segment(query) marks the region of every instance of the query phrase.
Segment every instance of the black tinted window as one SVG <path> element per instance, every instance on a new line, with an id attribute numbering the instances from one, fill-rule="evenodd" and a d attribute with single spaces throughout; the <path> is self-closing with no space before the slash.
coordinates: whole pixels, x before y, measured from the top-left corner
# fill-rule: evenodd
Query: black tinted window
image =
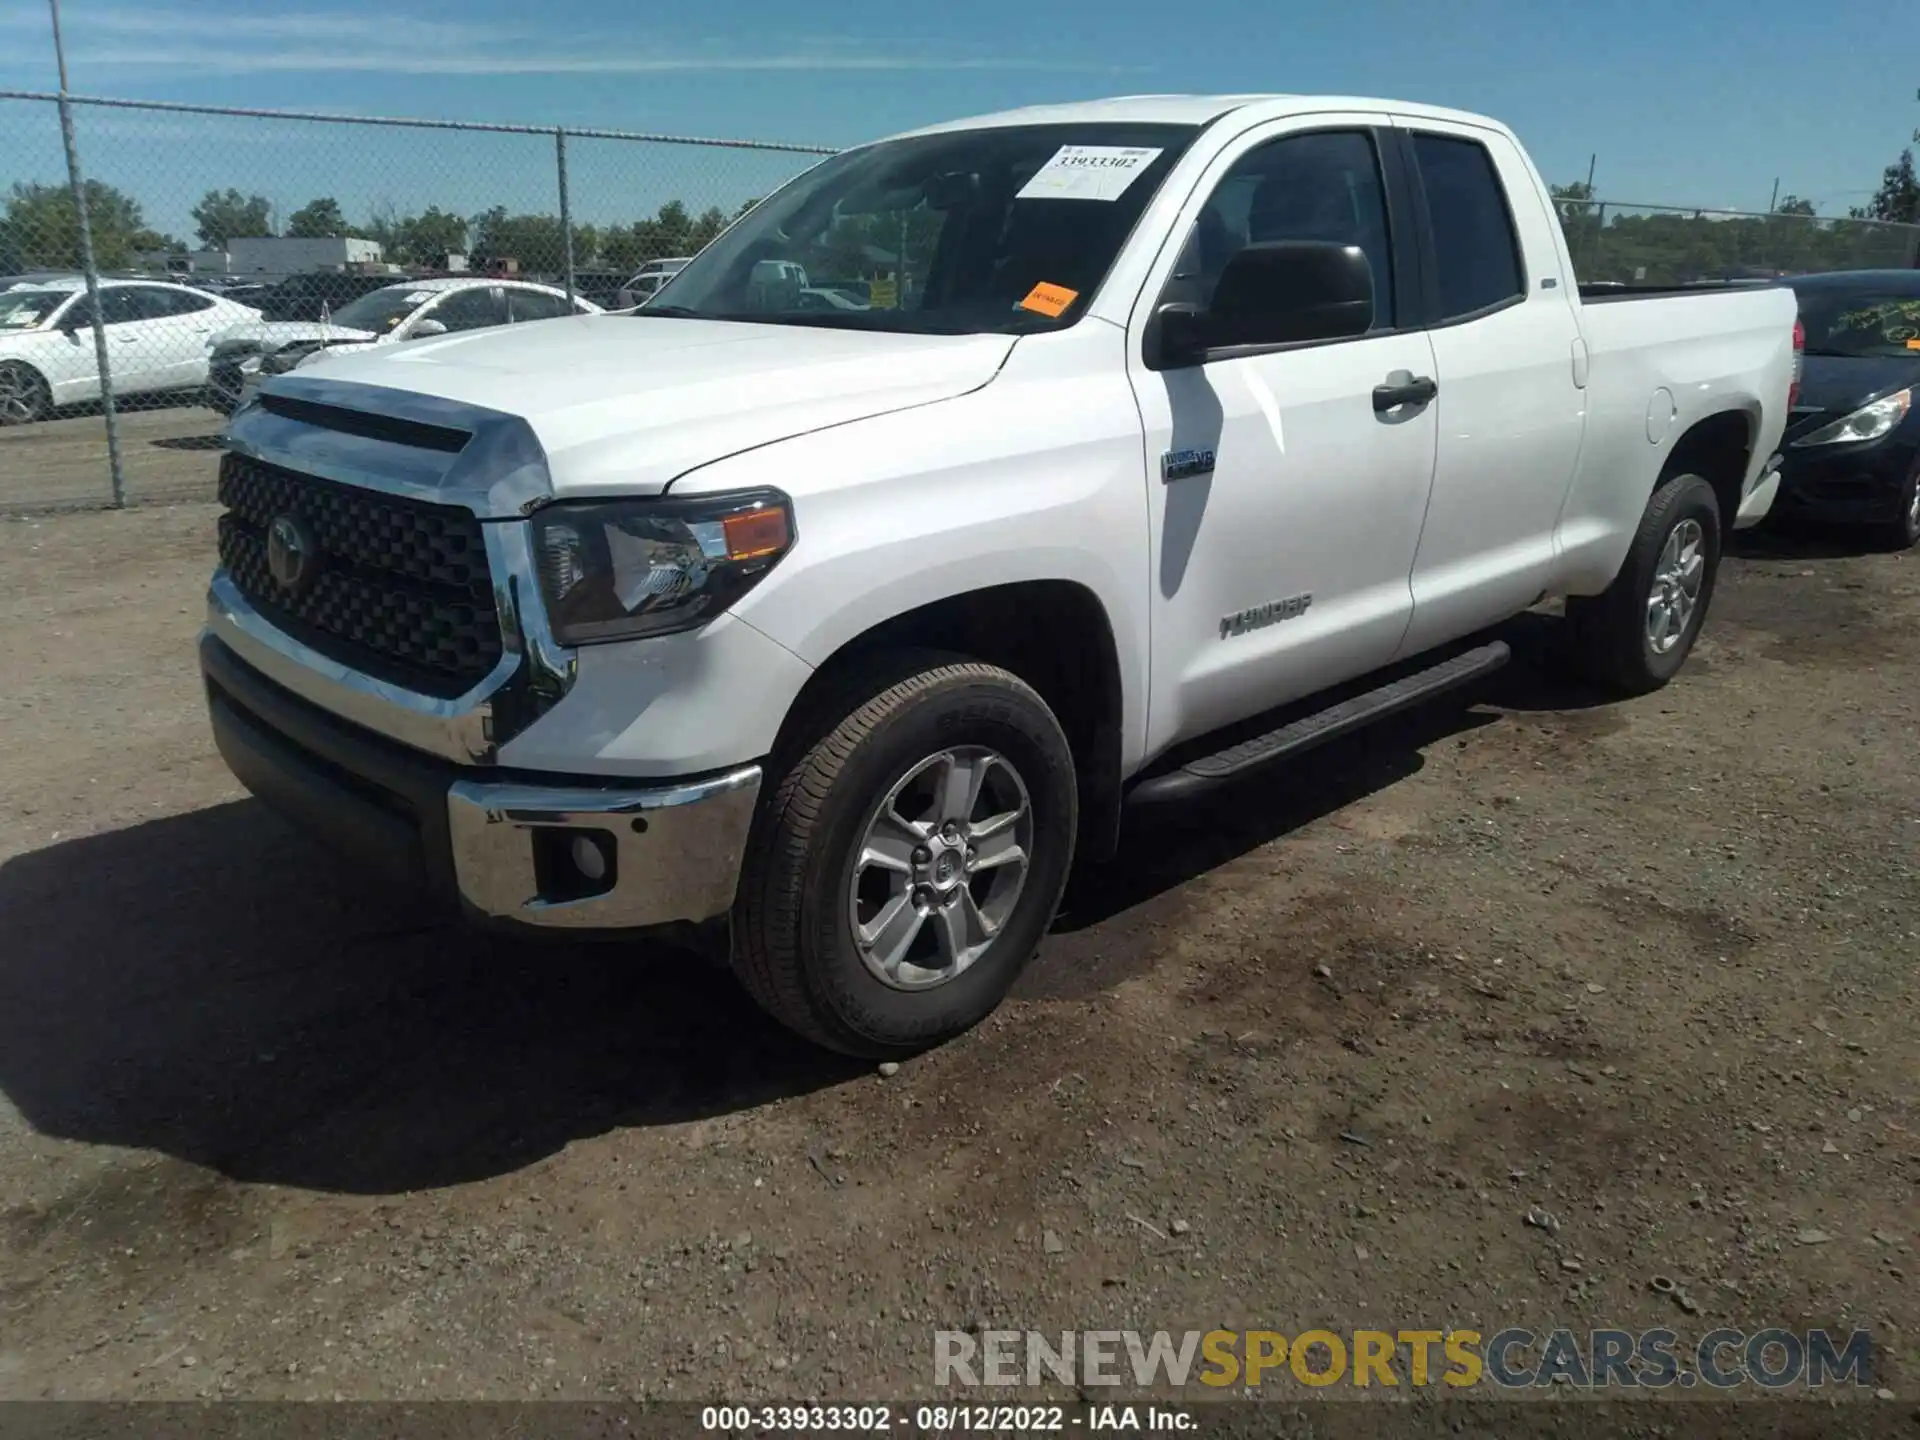
<path id="1" fill-rule="evenodd" d="M 1451 320 L 1525 294 L 1518 244 L 1503 190 L 1489 152 L 1478 142 L 1424 134 L 1412 138 L 1431 221 L 1437 262 L 1440 320 Z"/>
<path id="2" fill-rule="evenodd" d="M 1799 293 L 1800 315 L 1805 327 L 1806 354 L 1860 358 L 1920 359 L 1920 298 L 1920 275 L 1910 283 L 1878 283 L 1840 287 L 1826 282 L 1808 286 Z"/>
<path id="3" fill-rule="evenodd" d="M 107 326 L 152 318 L 152 313 L 140 298 L 147 292 L 136 287 L 113 287 L 101 292 L 102 313 Z"/>
<path id="4" fill-rule="evenodd" d="M 443 325 L 450 332 L 485 328 L 506 323 L 507 319 L 501 293 L 493 288 L 475 288 L 454 292 L 425 313 Z"/>
<path id="5" fill-rule="evenodd" d="M 155 288 L 141 290 L 141 304 L 150 318 L 157 318 L 188 315 L 212 307 L 213 298 L 183 290 L 168 290 Z"/>
<path id="6" fill-rule="evenodd" d="M 1247 244 L 1285 240 L 1312 240 L 1359 246 L 1367 257 L 1374 277 L 1374 329 L 1392 328 L 1395 310 L 1390 229 L 1379 165 L 1371 137 L 1361 131 L 1313 133 L 1282 138 L 1247 153 L 1222 180 L 1197 220 L 1167 298 L 1206 305 L 1229 259 Z"/>
<path id="7" fill-rule="evenodd" d="M 508 290 L 508 296 L 513 322 L 522 322 L 564 317 L 571 312 L 564 296 L 550 295 L 538 291 L 524 290 Z"/>

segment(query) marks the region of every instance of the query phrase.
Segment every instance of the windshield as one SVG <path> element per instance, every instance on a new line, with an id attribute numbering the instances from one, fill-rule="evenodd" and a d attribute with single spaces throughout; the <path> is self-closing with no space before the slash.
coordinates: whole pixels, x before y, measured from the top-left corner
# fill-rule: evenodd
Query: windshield
<path id="1" fill-rule="evenodd" d="M 1859 289 L 1836 290 L 1810 289 L 1800 293 L 1801 318 L 1806 330 L 1807 354 L 1854 358 L 1910 357 L 1920 361 L 1920 289 L 1910 289 L 1904 293 Z"/>
<path id="2" fill-rule="evenodd" d="M 72 291 L 18 289 L 0 293 L 0 330 L 13 330 L 33 328 L 45 323 L 59 307 L 73 295 Z"/>
<path id="3" fill-rule="evenodd" d="M 663 285 L 650 305 L 634 313 L 924 333 L 1023 333 L 1073 324 L 1102 281 L 1139 216 L 1197 130 L 1187 125 L 1102 123 L 983 128 L 888 141 L 832 157 L 759 204 Z"/>
<path id="4" fill-rule="evenodd" d="M 432 298 L 431 292 L 422 292 L 406 286 L 395 286 L 372 291 L 332 311 L 331 323 L 383 335 L 390 332 Z"/>

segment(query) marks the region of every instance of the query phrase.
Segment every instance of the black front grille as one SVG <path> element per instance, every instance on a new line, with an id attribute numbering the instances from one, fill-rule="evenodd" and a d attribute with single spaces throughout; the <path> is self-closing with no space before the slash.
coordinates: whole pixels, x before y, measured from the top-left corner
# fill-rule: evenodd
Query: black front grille
<path id="1" fill-rule="evenodd" d="M 229 453 L 222 458 L 218 495 L 227 512 L 219 519 L 219 554 L 235 585 L 264 616 L 295 639 L 356 670 L 442 699 L 462 695 L 495 668 L 503 649 L 480 523 L 465 509 L 405 499 L 308 476 Z M 274 580 L 268 564 L 268 532 L 277 516 L 293 517 L 314 541 L 317 570 L 296 592 L 283 588 Z"/>

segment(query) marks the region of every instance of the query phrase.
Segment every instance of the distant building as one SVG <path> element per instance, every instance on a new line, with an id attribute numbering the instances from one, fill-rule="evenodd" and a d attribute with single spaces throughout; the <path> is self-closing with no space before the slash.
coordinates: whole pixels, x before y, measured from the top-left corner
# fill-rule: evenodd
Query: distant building
<path id="1" fill-rule="evenodd" d="M 293 275 L 321 272 L 380 271 L 392 268 L 384 264 L 382 248 L 377 241 L 352 237 L 237 237 L 229 241 L 226 250 L 212 249 L 190 252 L 148 252 L 136 256 L 136 264 L 145 271 L 186 276 L 222 276 L 269 282 Z"/>
<path id="2" fill-rule="evenodd" d="M 227 273 L 229 258 L 225 251 L 211 249 L 190 252 L 170 251 L 141 252 L 135 256 L 136 267 L 144 271 L 184 276 L 207 275 L 223 275 Z"/>
<path id="3" fill-rule="evenodd" d="M 269 279 L 296 274 L 380 267 L 384 256 L 379 242 L 355 237 L 235 237 L 227 243 L 227 274 L 237 277 Z"/>

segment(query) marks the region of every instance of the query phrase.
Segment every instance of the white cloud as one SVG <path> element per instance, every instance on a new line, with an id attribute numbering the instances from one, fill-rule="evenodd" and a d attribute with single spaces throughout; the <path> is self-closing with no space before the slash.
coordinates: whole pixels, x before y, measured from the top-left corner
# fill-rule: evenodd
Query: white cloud
<path id="1" fill-rule="evenodd" d="M 551 28 L 538 32 L 415 17 L 309 11 L 251 12 L 72 6 L 64 26 L 70 63 L 75 69 L 190 70 L 206 73 L 356 73 L 411 75 L 636 75 L 669 73 L 1027 71 L 1115 72 L 1119 67 L 1023 56 L 991 56 L 965 45 L 905 41 L 881 47 L 851 39 L 783 46 L 768 53 L 742 54 L 720 47 L 631 49 L 630 43 L 577 35 L 557 44 Z M 46 15 L 35 7 L 0 4 L 0 31 L 45 31 Z M 187 43 L 150 43 L 144 36 Z"/>

